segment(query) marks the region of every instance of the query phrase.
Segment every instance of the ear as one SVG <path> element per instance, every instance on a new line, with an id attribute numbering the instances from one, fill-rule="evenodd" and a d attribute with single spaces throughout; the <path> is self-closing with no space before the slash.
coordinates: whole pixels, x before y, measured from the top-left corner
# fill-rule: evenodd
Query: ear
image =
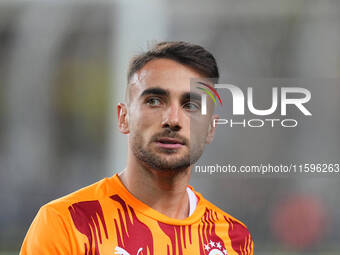
<path id="1" fill-rule="evenodd" d="M 216 126 L 214 124 L 214 120 L 219 119 L 219 115 L 215 114 L 213 115 L 212 115 L 208 129 L 208 134 L 206 138 L 206 144 L 207 144 L 211 143 L 214 137 L 216 129 Z"/>
<path id="2" fill-rule="evenodd" d="M 129 132 L 128 117 L 128 113 L 126 105 L 122 103 L 119 103 L 117 106 L 118 125 L 118 127 L 121 133 L 126 134 L 130 133 Z"/>

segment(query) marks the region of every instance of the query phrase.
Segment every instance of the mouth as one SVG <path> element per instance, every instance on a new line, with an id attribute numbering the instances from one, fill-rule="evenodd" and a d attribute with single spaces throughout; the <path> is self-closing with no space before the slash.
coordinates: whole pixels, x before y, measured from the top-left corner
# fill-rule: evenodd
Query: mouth
<path id="1" fill-rule="evenodd" d="M 184 142 L 178 139 L 165 137 L 157 140 L 156 143 L 159 147 L 169 149 L 177 149 L 182 147 L 183 145 L 184 147 Z"/>

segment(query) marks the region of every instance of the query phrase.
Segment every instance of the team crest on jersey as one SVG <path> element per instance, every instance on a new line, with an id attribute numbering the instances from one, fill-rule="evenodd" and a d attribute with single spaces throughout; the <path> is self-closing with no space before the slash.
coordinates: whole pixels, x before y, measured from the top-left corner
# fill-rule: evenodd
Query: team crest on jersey
<path id="1" fill-rule="evenodd" d="M 222 244 L 219 242 L 214 242 L 210 240 L 210 242 L 206 244 L 204 244 L 204 248 L 207 253 L 207 255 L 228 255 L 227 250 L 223 248 Z"/>
<path id="2" fill-rule="evenodd" d="M 120 255 L 135 255 L 133 254 L 128 253 L 125 249 L 124 249 L 118 246 L 116 246 L 115 251 L 114 255 L 115 254 Z M 139 249 L 136 255 L 137 255 L 141 254 L 139 253 L 142 252 L 143 248 L 139 248 Z"/>

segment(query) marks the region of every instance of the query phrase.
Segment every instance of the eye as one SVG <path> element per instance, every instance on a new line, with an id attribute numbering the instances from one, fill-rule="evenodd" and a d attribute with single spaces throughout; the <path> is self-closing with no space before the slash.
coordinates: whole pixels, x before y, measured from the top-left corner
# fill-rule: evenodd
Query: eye
<path id="1" fill-rule="evenodd" d="M 194 102 L 190 102 L 190 101 L 186 103 L 183 105 L 184 108 L 191 112 L 193 112 L 199 110 L 200 110 L 200 105 Z"/>
<path id="2" fill-rule="evenodd" d="M 161 104 L 161 100 L 159 98 L 151 97 L 152 98 L 148 98 L 146 101 L 146 105 L 147 104 L 151 106 L 159 106 Z"/>

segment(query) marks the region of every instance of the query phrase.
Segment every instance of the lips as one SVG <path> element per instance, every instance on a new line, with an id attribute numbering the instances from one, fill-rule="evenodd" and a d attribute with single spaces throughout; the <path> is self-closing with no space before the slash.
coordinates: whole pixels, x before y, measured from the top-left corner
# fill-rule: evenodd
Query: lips
<path id="1" fill-rule="evenodd" d="M 181 140 L 174 138 L 162 137 L 164 138 L 161 138 L 157 139 L 156 143 L 159 147 L 169 149 L 177 149 L 183 146 L 184 144 L 185 143 Z"/>
<path id="2" fill-rule="evenodd" d="M 161 138 L 156 141 L 162 143 L 167 144 L 180 144 L 184 145 L 184 142 L 180 140 L 175 138 L 171 138 L 165 137 L 166 138 Z"/>

